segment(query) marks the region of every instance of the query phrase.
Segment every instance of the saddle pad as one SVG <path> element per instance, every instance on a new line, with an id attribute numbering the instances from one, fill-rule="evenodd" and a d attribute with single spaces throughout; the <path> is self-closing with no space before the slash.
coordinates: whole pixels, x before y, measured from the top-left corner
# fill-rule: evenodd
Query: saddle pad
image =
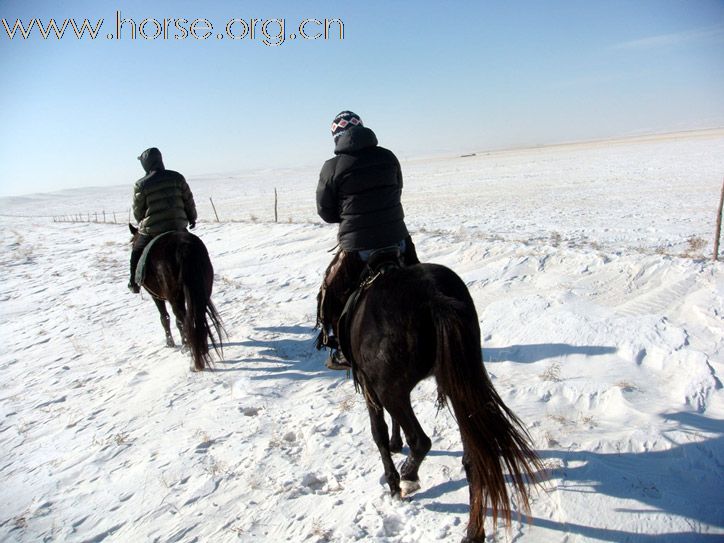
<path id="1" fill-rule="evenodd" d="M 142 285 L 145 277 L 146 263 L 147 265 L 148 255 L 151 249 L 159 239 L 168 234 L 172 233 L 174 231 L 168 231 L 154 237 L 144 249 L 141 256 L 136 269 L 135 277 L 135 281 L 137 285 Z"/>

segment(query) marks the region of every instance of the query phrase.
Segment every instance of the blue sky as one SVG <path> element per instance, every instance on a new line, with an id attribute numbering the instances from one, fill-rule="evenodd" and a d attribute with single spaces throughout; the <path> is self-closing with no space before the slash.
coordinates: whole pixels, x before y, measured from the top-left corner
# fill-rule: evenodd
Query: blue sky
<path id="1" fill-rule="evenodd" d="M 677 1 L 379 1 L 107 1 L 50 1 L 2 0 L 0 14 L 12 28 L 16 19 L 62 22 L 65 18 L 104 20 L 98 39 L 76 39 L 69 27 L 63 39 L 43 39 L 35 28 L 29 39 L 9 38 L 0 25 L 0 104 L 3 112 L 0 139 L 0 196 L 86 186 L 130 184 L 143 174 L 136 158 L 145 147 L 159 146 L 169 167 L 188 175 L 301 165 L 320 165 L 333 152 L 329 126 L 336 112 L 351 108 L 378 134 L 381 144 L 395 151 L 401 158 L 724 125 L 724 3 L 719 0 Z M 344 24 L 344 39 L 290 40 L 271 48 L 256 40 L 215 39 L 229 19 L 285 19 L 286 35 L 294 33 L 301 19 L 339 18 Z M 120 40 L 106 38 L 115 30 L 116 12 L 138 24 L 145 19 L 208 19 L 215 29 L 207 40 L 175 40 L 171 23 L 167 40 L 130 39 L 127 25 Z M 268 34 L 275 33 L 279 26 L 269 25 Z"/>

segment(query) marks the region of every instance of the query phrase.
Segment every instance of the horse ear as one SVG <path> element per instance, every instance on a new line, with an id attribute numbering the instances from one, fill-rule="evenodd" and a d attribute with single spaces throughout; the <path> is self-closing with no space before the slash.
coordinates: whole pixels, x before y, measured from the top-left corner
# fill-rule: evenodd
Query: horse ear
<path id="1" fill-rule="evenodd" d="M 129 225 L 128 223 L 129 229 L 132 235 L 134 235 L 138 232 L 138 228 L 134 227 L 133 225 L 129 223 Z"/>

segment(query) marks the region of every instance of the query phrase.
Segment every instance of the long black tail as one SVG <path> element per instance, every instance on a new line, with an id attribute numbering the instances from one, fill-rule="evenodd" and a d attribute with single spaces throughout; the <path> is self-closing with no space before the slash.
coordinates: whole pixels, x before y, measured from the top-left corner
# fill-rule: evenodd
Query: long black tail
<path id="1" fill-rule="evenodd" d="M 465 302 L 439 294 L 435 301 L 433 313 L 436 328 L 437 350 L 434 372 L 440 392 L 449 399 L 460 429 L 464 450 L 464 461 L 470 489 L 470 525 L 467 534 L 483 538 L 483 524 L 488 504 L 492 509 L 494 527 L 500 514 L 509 525 L 511 512 L 503 465 L 507 468 L 523 509 L 529 513 L 529 492 L 526 482 L 539 483 L 537 471 L 542 471 L 542 464 L 530 444 L 530 438 L 522 423 L 503 402 L 495 390 L 484 368 L 480 346 L 480 333 L 478 320 L 472 300 Z"/>
<path id="2" fill-rule="evenodd" d="M 183 325 L 184 335 L 189 346 L 196 370 L 203 370 L 211 365 L 211 357 L 209 349 L 209 341 L 217 354 L 223 356 L 223 338 L 226 334 L 220 316 L 210 298 L 211 294 L 213 277 L 213 268 L 206 249 L 202 242 L 196 238 L 197 243 L 187 242 L 181 243 L 178 249 L 178 255 L 180 267 L 180 275 L 179 280 L 183 287 L 186 304 L 186 311 Z"/>

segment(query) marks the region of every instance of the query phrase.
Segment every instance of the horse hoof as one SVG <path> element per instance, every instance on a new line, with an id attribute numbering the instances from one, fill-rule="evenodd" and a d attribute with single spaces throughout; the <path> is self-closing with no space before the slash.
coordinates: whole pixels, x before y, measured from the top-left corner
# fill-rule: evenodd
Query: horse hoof
<path id="1" fill-rule="evenodd" d="M 412 494 L 421 488 L 419 481 L 402 480 L 400 481 L 401 493 L 401 497 L 406 497 Z"/>

